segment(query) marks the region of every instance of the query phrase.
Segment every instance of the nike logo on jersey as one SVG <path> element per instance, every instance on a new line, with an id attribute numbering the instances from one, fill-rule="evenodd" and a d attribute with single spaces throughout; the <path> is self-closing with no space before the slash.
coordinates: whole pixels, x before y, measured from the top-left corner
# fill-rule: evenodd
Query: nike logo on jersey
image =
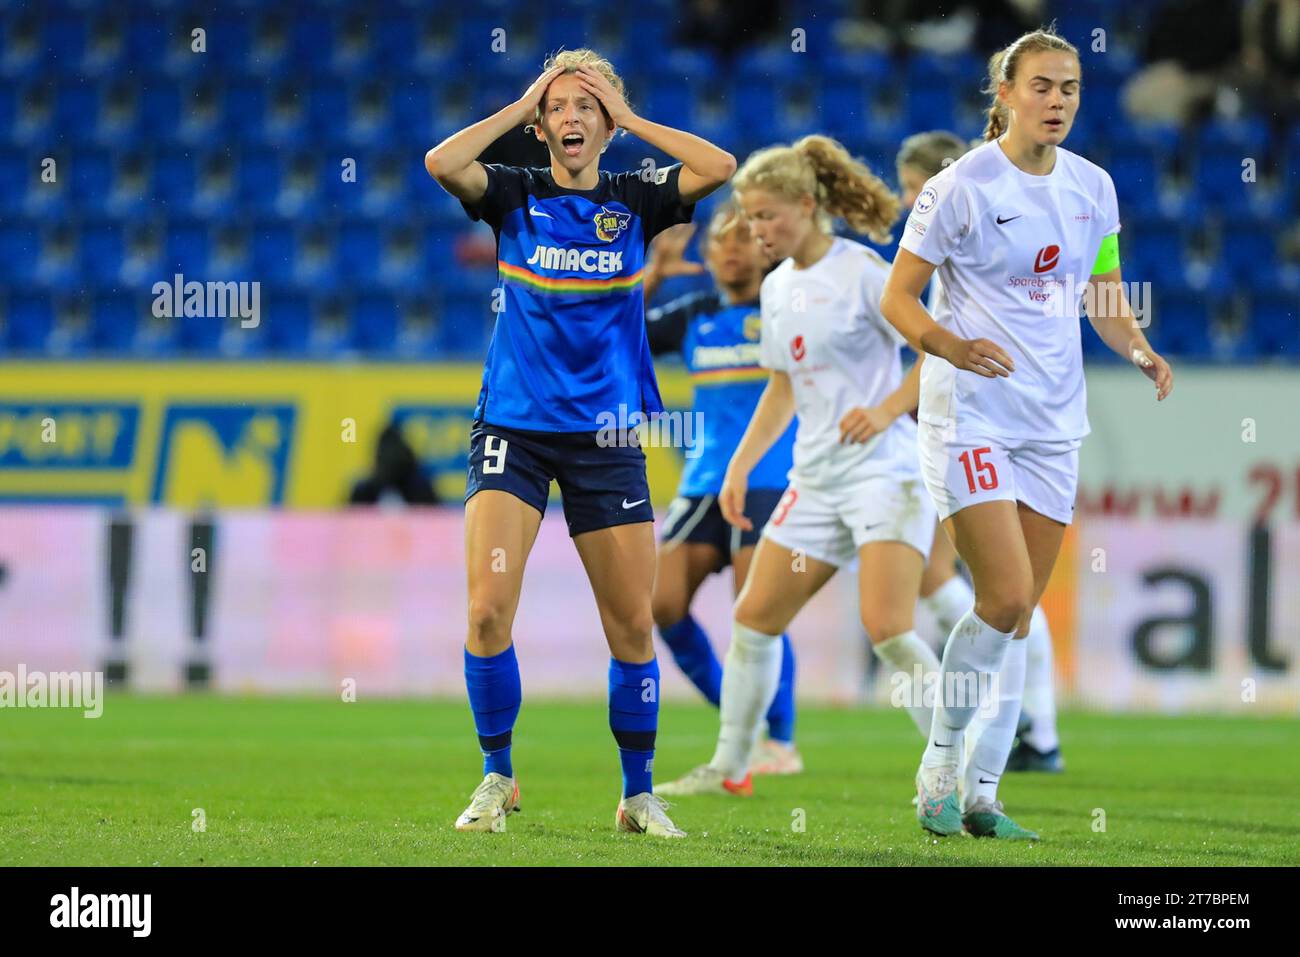
<path id="1" fill-rule="evenodd" d="M 530 206 L 529 211 L 532 216 L 547 218 L 555 218 L 550 214 L 546 213 L 539 210 L 534 206 Z"/>
<path id="2" fill-rule="evenodd" d="M 548 269 L 578 271 L 592 273 L 619 273 L 622 269 L 622 250 L 600 250 L 588 249 L 584 250 L 538 245 L 527 261 L 527 265 Z"/>
<path id="3" fill-rule="evenodd" d="M 1010 222 L 1023 216 L 1023 214 L 1018 214 L 1018 215 L 1006 218 L 1005 219 L 1000 216 L 999 215 L 996 219 L 997 224 L 1001 225 Z"/>
<path id="4" fill-rule="evenodd" d="M 987 780 L 982 777 L 978 779 L 980 784 L 998 784 L 997 779 L 991 780 Z"/>
<path id="5" fill-rule="evenodd" d="M 622 503 L 623 509 L 628 509 L 644 503 L 648 500 L 642 499 L 635 502 L 628 502 L 625 498 Z"/>

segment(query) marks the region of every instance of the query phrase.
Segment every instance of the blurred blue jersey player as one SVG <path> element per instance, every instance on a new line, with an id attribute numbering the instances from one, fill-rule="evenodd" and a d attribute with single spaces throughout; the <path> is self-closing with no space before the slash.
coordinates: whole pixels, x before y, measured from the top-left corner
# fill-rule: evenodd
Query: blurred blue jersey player
<path id="1" fill-rule="evenodd" d="M 540 525 L 552 479 L 559 484 L 566 521 L 590 580 L 612 657 L 609 669 L 609 722 L 620 752 L 624 786 L 614 821 L 621 831 L 682 838 L 653 789 L 651 776 L 658 716 L 659 675 L 652 642 L 653 522 L 643 456 L 633 434 L 602 432 L 604 425 L 662 411 L 646 338 L 641 284 L 646 248 L 658 231 L 691 220 L 695 202 L 724 183 L 736 169 L 733 156 L 698 137 L 648 121 L 630 110 L 615 68 L 597 52 L 566 50 L 548 59 L 543 72 L 518 101 L 445 140 L 426 155 L 428 173 L 462 202 L 471 218 L 489 223 L 497 236 L 499 284 L 496 321 L 471 434 L 466 499 L 468 622 L 464 667 L 468 694 L 484 762 L 484 778 L 454 826 L 462 831 L 499 832 L 520 801 L 511 755 L 512 731 L 521 703 L 521 683 L 511 635 L 525 564 Z M 599 171 L 600 155 L 618 131 L 625 130 L 681 162 L 658 171 L 614 174 Z M 550 168 L 486 166 L 476 159 L 495 139 L 527 122 L 550 150 Z"/>
<path id="2" fill-rule="evenodd" d="M 654 356 L 680 352 L 694 385 L 693 413 L 700 423 L 698 445 L 689 450 L 677 494 L 662 525 L 653 599 L 655 621 L 678 666 L 715 707 L 721 696 L 722 669 L 707 634 L 689 611 L 694 597 L 706 577 L 733 565 L 735 594 L 742 589 L 760 531 L 786 489 L 796 428 L 793 423 L 754 468 L 746 498 L 746 512 L 755 527 L 748 532 L 729 526 L 716 501 L 728 463 L 747 427 L 767 381 L 767 371 L 759 365 L 760 322 L 758 293 L 767 265 L 737 205 L 727 201 L 712 215 L 701 250 L 716 287 L 713 291 L 691 293 L 647 313 L 648 339 Z M 781 681 L 767 714 L 768 738 L 758 746 L 750 766 L 751 773 L 799 773 L 803 765 L 794 744 L 794 660 L 788 636 L 784 636 Z M 662 279 L 702 270 L 682 257 L 694 226 L 681 226 L 665 232 L 654 244 L 644 283 L 648 301 Z"/>

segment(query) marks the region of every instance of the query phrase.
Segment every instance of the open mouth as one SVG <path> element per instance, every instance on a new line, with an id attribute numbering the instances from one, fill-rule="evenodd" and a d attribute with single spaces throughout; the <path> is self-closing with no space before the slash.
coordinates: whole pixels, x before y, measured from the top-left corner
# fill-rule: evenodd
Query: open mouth
<path id="1" fill-rule="evenodd" d="M 562 139 L 562 146 L 567 156 L 575 156 L 579 154 L 585 141 L 583 135 L 578 133 L 571 133 L 565 135 Z"/>
<path id="2" fill-rule="evenodd" d="M 1049 119 L 1045 121 L 1045 125 L 1052 130 L 1058 130 L 1062 129 L 1064 125 L 1063 120 L 1057 119 Z"/>

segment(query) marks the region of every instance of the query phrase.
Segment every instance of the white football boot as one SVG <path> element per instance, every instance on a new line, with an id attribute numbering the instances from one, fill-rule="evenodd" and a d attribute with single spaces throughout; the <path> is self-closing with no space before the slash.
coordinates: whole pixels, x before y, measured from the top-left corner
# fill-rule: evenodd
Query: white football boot
<path id="1" fill-rule="evenodd" d="M 519 788 L 514 778 L 492 772 L 487 774 L 473 794 L 469 805 L 455 822 L 455 829 L 459 831 L 490 832 L 500 833 L 506 831 L 506 819 L 509 814 L 520 811 Z"/>
<path id="2" fill-rule="evenodd" d="M 671 838 L 685 838 L 686 832 L 677 827 L 664 811 L 669 805 L 664 799 L 650 792 L 642 792 L 635 795 L 621 799 L 616 812 L 616 829 L 624 832 Z"/>
<path id="3" fill-rule="evenodd" d="M 684 796 L 704 794 L 729 794 L 743 796 L 751 796 L 753 792 L 751 775 L 748 771 L 743 780 L 737 782 L 726 779 L 721 772 L 706 764 L 698 767 L 678 779 L 656 787 L 656 793 L 674 796 Z"/>

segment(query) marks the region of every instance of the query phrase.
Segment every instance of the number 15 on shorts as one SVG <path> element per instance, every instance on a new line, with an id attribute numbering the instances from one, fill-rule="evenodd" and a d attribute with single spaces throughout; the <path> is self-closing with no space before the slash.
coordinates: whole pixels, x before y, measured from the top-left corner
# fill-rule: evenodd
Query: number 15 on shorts
<path id="1" fill-rule="evenodd" d="M 985 456 L 991 455 L 992 451 L 991 447 L 964 450 L 958 457 L 964 468 L 969 493 L 973 494 L 977 492 L 976 481 L 980 490 L 989 491 L 997 489 L 998 485 L 998 475 L 993 462 L 984 460 Z"/>

